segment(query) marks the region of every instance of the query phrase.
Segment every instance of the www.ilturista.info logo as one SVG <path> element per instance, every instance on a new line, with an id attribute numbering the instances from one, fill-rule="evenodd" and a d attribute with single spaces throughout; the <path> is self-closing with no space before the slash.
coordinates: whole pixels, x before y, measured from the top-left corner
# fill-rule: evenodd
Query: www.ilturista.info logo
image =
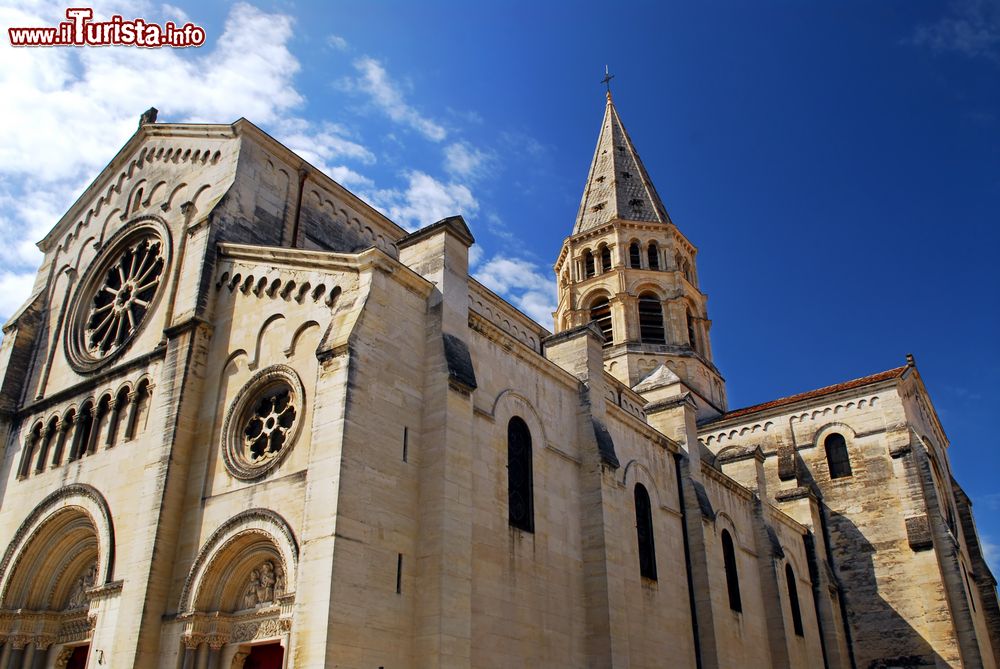
<path id="1" fill-rule="evenodd" d="M 201 46 L 205 42 L 206 34 L 203 28 L 188 22 L 181 27 L 168 20 L 163 26 L 138 18 L 128 20 L 119 15 L 113 15 L 108 21 L 92 21 L 94 11 L 90 8 L 68 8 L 65 13 L 67 20 L 54 27 L 10 27 L 8 31 L 11 45 L 17 47 L 69 46 L 132 46 L 148 48 L 169 47 L 181 48 Z"/>

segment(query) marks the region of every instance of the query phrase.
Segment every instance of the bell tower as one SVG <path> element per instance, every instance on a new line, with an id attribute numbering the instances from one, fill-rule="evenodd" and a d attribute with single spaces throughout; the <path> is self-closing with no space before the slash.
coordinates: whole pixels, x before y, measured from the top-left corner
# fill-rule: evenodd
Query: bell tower
<path id="1" fill-rule="evenodd" d="M 678 383 L 677 393 L 690 392 L 702 418 L 726 411 L 725 383 L 712 360 L 706 295 L 698 288 L 696 249 L 672 222 L 622 123 L 609 91 L 603 121 L 572 234 L 564 240 L 555 268 L 560 299 L 554 316 L 556 333 L 594 321 L 604 336 L 604 369 L 632 388 L 655 380 L 657 387 Z"/>

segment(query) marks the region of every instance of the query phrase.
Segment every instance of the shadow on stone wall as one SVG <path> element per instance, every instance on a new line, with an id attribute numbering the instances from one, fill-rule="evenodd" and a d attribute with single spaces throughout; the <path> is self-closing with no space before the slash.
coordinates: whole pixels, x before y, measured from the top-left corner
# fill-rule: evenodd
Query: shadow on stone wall
<path id="1" fill-rule="evenodd" d="M 853 643 L 853 653 L 858 669 L 878 669 L 950 666 L 932 647 L 930 643 L 881 596 L 874 568 L 874 555 L 877 549 L 847 516 L 834 512 L 824 504 L 823 511 L 826 517 L 836 576 L 841 587 L 843 601 Z"/>

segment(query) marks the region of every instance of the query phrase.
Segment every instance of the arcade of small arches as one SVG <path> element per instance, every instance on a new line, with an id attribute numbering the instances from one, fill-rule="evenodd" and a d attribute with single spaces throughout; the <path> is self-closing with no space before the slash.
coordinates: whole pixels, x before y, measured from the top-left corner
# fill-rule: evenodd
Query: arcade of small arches
<path id="1" fill-rule="evenodd" d="M 154 386 L 147 377 L 134 384 L 124 384 L 115 392 L 108 391 L 95 398 L 87 398 L 78 408 L 74 406 L 34 423 L 28 432 L 18 470 L 18 478 L 23 479 L 97 453 L 101 449 L 109 449 L 117 444 L 133 440 L 144 427 L 149 411 Z"/>
<path id="2" fill-rule="evenodd" d="M 679 251 L 675 252 L 670 263 L 669 251 L 662 245 L 655 241 L 643 242 L 633 239 L 627 244 L 627 257 L 623 260 L 625 268 L 658 271 L 679 271 L 690 284 L 696 285 L 694 269 L 691 260 Z M 585 280 L 608 272 L 620 264 L 614 262 L 613 246 L 601 241 L 596 248 L 587 247 L 582 251 L 575 265 L 575 280 Z M 564 274 L 563 285 L 568 284 L 570 278 Z"/>
<path id="3" fill-rule="evenodd" d="M 636 308 L 638 319 L 638 343 L 654 345 L 674 344 L 668 337 L 664 309 L 666 302 L 657 294 L 649 290 L 640 291 L 636 299 Z M 604 347 L 609 347 L 616 343 L 616 338 L 612 311 L 614 303 L 622 301 L 619 297 L 612 298 L 602 290 L 585 302 L 585 309 L 589 316 L 589 321 L 596 324 L 602 335 Z M 689 304 L 685 309 L 685 331 L 688 340 L 675 343 L 689 348 L 700 354 L 703 350 L 699 334 L 699 319 Z"/>

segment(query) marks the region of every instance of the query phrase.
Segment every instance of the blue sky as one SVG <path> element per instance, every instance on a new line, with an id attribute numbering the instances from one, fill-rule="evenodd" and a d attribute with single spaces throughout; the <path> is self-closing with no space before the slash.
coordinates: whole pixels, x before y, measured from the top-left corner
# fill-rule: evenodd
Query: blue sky
<path id="1" fill-rule="evenodd" d="M 26 298 L 39 257 L 33 245 L 129 137 L 142 110 L 156 105 L 162 121 L 230 122 L 244 115 L 410 229 L 458 212 L 466 216 L 477 238 L 474 271 L 481 279 L 548 327 L 555 295 L 550 266 L 572 225 L 603 112 L 602 69 L 611 66 L 616 105 L 673 219 L 697 247 L 701 286 L 708 294 L 715 359 L 726 378 L 733 408 L 895 367 L 912 351 L 949 435 L 954 473 L 975 502 L 980 532 L 1000 565 L 1000 460 L 991 425 L 998 417 L 1000 364 L 993 350 L 1000 339 L 1000 275 L 994 255 L 1000 236 L 1000 0 L 644 3 L 540 2 L 388 2 L 128 3 L 117 1 L 95 6 L 97 14 L 192 21 L 206 28 L 209 40 L 202 48 L 176 51 L 125 48 L 18 50 L 0 44 L 0 184 L 0 315 L 7 316 Z M 0 9 L 1 25 L 55 25 L 66 7 L 55 2 L 14 0 Z"/>

